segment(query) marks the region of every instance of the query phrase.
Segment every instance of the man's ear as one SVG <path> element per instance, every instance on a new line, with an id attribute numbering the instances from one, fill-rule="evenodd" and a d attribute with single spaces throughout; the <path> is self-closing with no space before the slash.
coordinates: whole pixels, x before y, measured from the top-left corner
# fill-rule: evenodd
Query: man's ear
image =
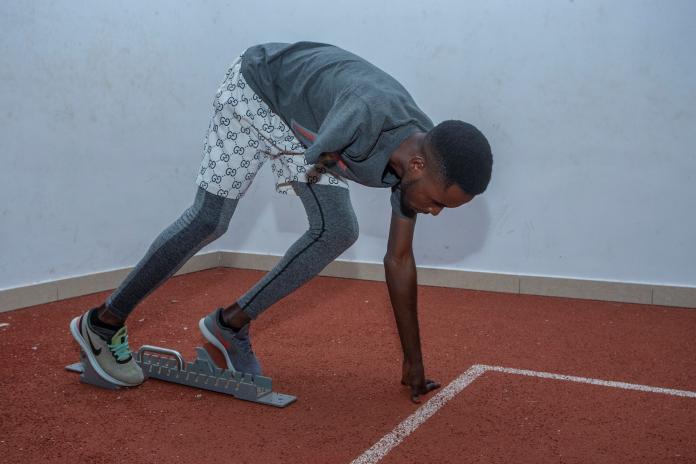
<path id="1" fill-rule="evenodd" d="M 416 154 L 411 157 L 408 163 L 408 168 L 411 174 L 419 177 L 425 174 L 426 164 L 425 156 L 421 154 Z"/>

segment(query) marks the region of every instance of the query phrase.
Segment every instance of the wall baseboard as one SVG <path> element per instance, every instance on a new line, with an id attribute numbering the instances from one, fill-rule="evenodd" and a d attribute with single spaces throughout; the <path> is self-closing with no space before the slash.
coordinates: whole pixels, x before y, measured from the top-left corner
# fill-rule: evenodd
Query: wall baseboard
<path id="1" fill-rule="evenodd" d="M 119 286 L 133 268 L 131 267 L 79 276 L 8 289 L 0 290 L 0 312 L 57 301 L 73 297 L 114 289 Z M 194 256 L 174 275 L 179 275 L 214 268 L 220 266 L 221 252 L 215 251 Z"/>
<path id="2" fill-rule="evenodd" d="M 562 297 L 690 308 L 696 308 L 696 287 L 683 287 L 533 276 L 525 276 L 418 267 L 418 281 L 420 285 L 447 287 L 507 293 Z M 9 289 L 0 290 L 0 312 L 46 303 L 116 288 L 133 268 L 124 268 Z M 268 271 L 280 260 L 280 256 L 224 251 L 217 251 L 194 256 L 175 275 L 179 275 L 219 267 L 251 269 Z M 335 261 L 325 268 L 319 275 L 364 280 L 385 281 L 382 263 Z"/>

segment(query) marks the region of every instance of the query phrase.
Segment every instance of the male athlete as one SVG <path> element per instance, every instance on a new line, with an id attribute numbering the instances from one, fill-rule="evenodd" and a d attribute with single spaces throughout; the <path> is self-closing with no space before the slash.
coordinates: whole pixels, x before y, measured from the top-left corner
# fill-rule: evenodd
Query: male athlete
<path id="1" fill-rule="evenodd" d="M 239 199 L 243 197 L 261 166 L 269 161 L 278 193 L 299 195 L 307 214 L 309 229 L 292 245 L 277 265 L 236 302 L 213 311 L 198 322 L 203 337 L 223 352 L 229 369 L 260 375 L 261 367 L 252 349 L 249 332 L 250 322 L 272 305 L 307 282 L 356 241 L 359 227 L 349 198 L 348 180 L 372 187 L 391 189 L 392 216 L 384 265 L 387 284 L 404 356 L 402 383 L 410 387 L 413 402 L 440 385 L 424 376 L 417 315 L 417 281 L 412 242 L 417 213 L 437 215 L 444 208 L 458 208 L 486 190 L 492 170 L 491 149 L 484 135 L 473 126 L 461 121 L 446 121 L 435 126 L 394 78 L 360 57 L 328 44 L 302 42 L 293 44 L 271 43 L 250 47 L 232 63 L 213 101 L 214 112 L 205 140 L 194 204 L 158 236 L 138 265 L 100 307 L 93 308 L 70 322 L 71 333 L 88 356 L 88 360 L 103 379 L 121 386 L 135 386 L 143 382 L 143 373 L 130 353 L 125 322 L 138 303 L 175 273 L 187 260 L 226 231 Z"/>

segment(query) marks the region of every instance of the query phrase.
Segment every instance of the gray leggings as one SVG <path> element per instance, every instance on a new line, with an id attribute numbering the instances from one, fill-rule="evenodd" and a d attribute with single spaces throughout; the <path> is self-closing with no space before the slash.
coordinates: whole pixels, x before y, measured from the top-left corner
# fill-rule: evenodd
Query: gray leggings
<path id="1" fill-rule="evenodd" d="M 255 319 L 263 311 L 311 279 L 357 240 L 358 234 L 358 224 L 350 200 L 348 189 L 334 186 L 300 183 L 296 182 L 291 185 L 302 201 L 309 221 L 309 228 L 288 250 L 279 263 L 252 288 L 236 301 L 250 318 Z M 210 193 L 199 187 L 193 204 L 172 224 L 157 237 L 146 254 L 118 288 L 107 298 L 106 307 L 116 316 L 125 320 L 137 304 L 162 284 L 199 250 L 225 233 L 235 210 L 238 200 L 227 199 Z"/>

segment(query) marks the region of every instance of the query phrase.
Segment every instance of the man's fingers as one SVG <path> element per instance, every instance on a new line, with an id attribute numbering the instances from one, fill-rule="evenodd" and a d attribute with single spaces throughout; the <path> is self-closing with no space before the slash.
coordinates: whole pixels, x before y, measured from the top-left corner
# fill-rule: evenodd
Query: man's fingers
<path id="1" fill-rule="evenodd" d="M 413 403 L 421 403 L 421 396 L 426 394 L 442 386 L 437 382 L 431 379 L 425 379 L 423 381 L 412 383 L 409 378 L 411 376 L 404 375 L 401 380 L 401 384 L 410 387 L 410 397 Z"/>
<path id="2" fill-rule="evenodd" d="M 412 384 L 410 385 L 411 391 L 411 398 L 412 402 L 416 403 L 420 403 L 420 395 L 425 392 L 425 389 L 423 385 L 419 384 Z"/>
<path id="3" fill-rule="evenodd" d="M 438 382 L 428 379 L 424 385 L 411 385 L 411 398 L 412 402 L 417 403 L 421 403 L 421 395 L 427 394 L 429 392 L 438 388 L 441 386 Z"/>
<path id="4" fill-rule="evenodd" d="M 426 392 L 427 392 L 440 388 L 441 385 L 437 382 L 432 380 L 427 380 L 426 383 Z"/>

